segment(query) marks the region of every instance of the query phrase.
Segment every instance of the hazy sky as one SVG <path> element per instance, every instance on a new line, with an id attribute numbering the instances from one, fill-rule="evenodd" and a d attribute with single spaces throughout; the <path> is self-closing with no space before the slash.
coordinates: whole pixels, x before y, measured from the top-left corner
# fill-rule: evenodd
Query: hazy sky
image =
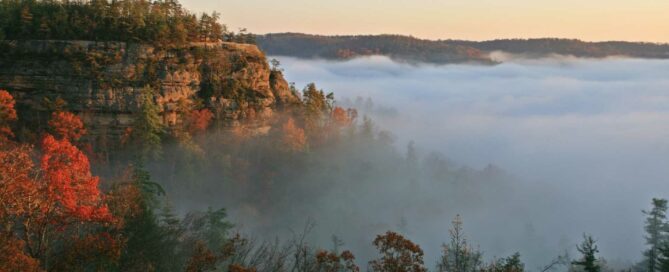
<path id="1" fill-rule="evenodd" d="M 181 0 L 185 7 L 197 12 L 217 10 L 222 13 L 224 22 L 233 28 L 244 27 L 255 33 L 282 32 L 299 32 L 323 34 L 378 34 L 382 33 L 407 34 L 429 39 L 466 39 L 479 40 L 499 38 L 517 38 L 550 37 L 575 38 L 594 41 L 603 40 L 619 40 L 669 42 L 669 0 L 561 0 L 557 1 L 517 0 L 309 0 L 239 0 L 235 1 L 215 0 Z"/>

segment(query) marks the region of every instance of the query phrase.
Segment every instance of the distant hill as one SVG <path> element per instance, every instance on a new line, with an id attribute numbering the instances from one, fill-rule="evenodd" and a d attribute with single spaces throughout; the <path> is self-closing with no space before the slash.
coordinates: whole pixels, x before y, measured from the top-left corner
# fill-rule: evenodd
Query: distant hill
<path id="1" fill-rule="evenodd" d="M 443 64 L 450 63 L 476 63 L 491 64 L 496 62 L 489 56 L 491 52 L 500 51 L 516 54 L 520 54 L 530 58 L 546 57 L 552 55 L 568 55 L 587 58 L 601 58 L 615 56 L 642 58 L 669 59 L 669 44 L 642 43 L 636 42 L 587 42 L 571 39 L 514 39 L 485 41 L 481 42 L 457 40 L 428 40 L 399 35 L 324 36 L 295 33 L 277 33 L 256 36 L 257 44 L 269 55 L 280 55 L 304 58 L 318 58 L 344 60 L 362 56 L 377 55 L 383 55 L 399 61 Z"/>
<path id="2" fill-rule="evenodd" d="M 256 37 L 257 44 L 269 55 L 281 55 L 305 58 L 349 59 L 361 56 L 382 55 L 390 57 L 396 60 L 412 62 L 447 63 L 462 63 L 466 62 L 493 63 L 487 53 L 470 46 L 427 40 L 423 40 L 411 37 L 398 35 L 358 36 L 324 36 L 290 33 L 274 34 L 260 35 Z"/>

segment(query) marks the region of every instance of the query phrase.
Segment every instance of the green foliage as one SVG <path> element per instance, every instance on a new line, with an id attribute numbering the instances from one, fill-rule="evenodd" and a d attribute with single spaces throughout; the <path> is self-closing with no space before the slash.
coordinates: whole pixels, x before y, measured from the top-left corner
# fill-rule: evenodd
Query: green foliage
<path id="1" fill-rule="evenodd" d="M 524 265 L 520 258 L 520 253 L 516 253 L 511 256 L 494 262 L 481 270 L 484 272 L 524 272 Z"/>
<path id="2" fill-rule="evenodd" d="M 584 240 L 581 244 L 577 246 L 577 250 L 582 254 L 581 260 L 573 261 L 572 264 L 582 268 L 586 272 L 597 272 L 602 271 L 596 255 L 599 251 L 596 242 L 592 236 L 584 234 Z"/>
<path id="3" fill-rule="evenodd" d="M 187 216 L 184 220 L 184 224 L 185 226 L 191 234 L 193 239 L 204 241 L 211 251 L 220 251 L 228 240 L 229 232 L 233 225 L 226 221 L 227 214 L 225 209 L 214 210 L 210 207 L 206 212 L 199 214 L 193 213 Z"/>
<path id="4" fill-rule="evenodd" d="M 158 203 L 158 197 L 165 195 L 165 191 L 161 185 L 157 183 L 152 181 L 150 174 L 144 167 L 141 161 L 134 165 L 133 170 L 132 176 L 132 180 L 135 186 L 139 189 L 142 194 L 142 201 L 140 204 L 146 209 L 152 209 L 156 207 Z"/>
<path id="5" fill-rule="evenodd" d="M 43 0 L 10 0 L 0 2 L 0 15 L 4 18 L 0 20 L 0 31 L 6 40 L 45 40 L 49 39 L 138 42 L 147 43 L 162 47 L 180 47 L 195 41 L 213 41 L 221 39 L 227 28 L 218 22 L 220 17 L 218 13 L 208 14 L 202 14 L 199 19 L 193 14 L 184 9 L 176 0 L 162 0 L 154 1 L 132 0 L 115 1 L 97 0 L 87 1 Z"/>
<path id="6" fill-rule="evenodd" d="M 491 65 L 494 61 L 489 57 L 489 52 L 499 51 L 536 56 L 543 56 L 552 54 L 569 55 L 580 57 L 601 58 L 609 56 L 628 56 L 642 58 L 657 58 L 664 59 L 668 58 L 669 45 L 663 44 L 624 42 L 584 42 L 579 40 L 563 39 L 517 39 L 484 41 L 440 40 L 427 40 L 408 36 L 394 35 L 325 36 L 294 33 L 265 34 L 257 37 L 258 45 L 270 55 L 279 55 L 306 58 L 347 59 L 363 56 L 376 55 L 384 55 L 399 61 L 435 63 L 439 64 L 448 63 L 477 62 Z"/>
<path id="7" fill-rule="evenodd" d="M 133 167 L 132 183 L 142 192 L 139 206 L 141 210 L 135 215 L 125 219 L 126 223 L 122 231 L 127 240 L 125 247 L 120 258 L 117 271 L 135 271 L 144 270 L 167 271 L 178 271 L 178 267 L 182 266 L 181 262 L 185 262 L 185 258 L 180 256 L 178 249 L 180 236 L 183 231 L 178 224 L 178 220 L 174 222 L 174 217 L 166 207 L 160 215 L 155 212 L 160 207 L 163 199 L 158 198 L 165 194 L 161 186 L 151 180 L 151 175 L 139 164 Z"/>
<path id="8" fill-rule="evenodd" d="M 658 270 L 658 259 L 660 255 L 660 247 L 669 242 L 669 225 L 667 222 L 667 200 L 655 198 L 652 201 L 653 208 L 649 211 L 642 211 L 647 216 L 646 223 L 644 228 L 646 232 L 646 243 L 649 247 L 644 253 L 646 266 L 648 272 L 653 272 Z"/>
<path id="9" fill-rule="evenodd" d="M 314 83 L 310 83 L 304 88 L 302 96 L 305 109 L 307 115 L 318 115 L 330 112 L 332 109 L 334 98 L 332 93 L 325 94 L 323 90 L 319 90 Z"/>
<path id="10" fill-rule="evenodd" d="M 161 137 L 165 129 L 160 116 L 160 110 L 154 99 L 153 89 L 148 86 L 141 89 L 141 105 L 139 110 L 135 115 L 133 127 L 133 134 L 135 137 L 135 143 L 141 147 L 140 156 L 142 160 L 155 159 L 159 159 L 162 154 L 162 150 Z"/>
<path id="11" fill-rule="evenodd" d="M 658 267 L 657 271 L 662 272 L 669 272 L 669 243 L 665 243 L 659 250 L 658 263 Z"/>
<path id="12" fill-rule="evenodd" d="M 231 31 L 224 34 L 224 40 L 230 42 L 242 43 L 249 44 L 256 44 L 256 35 L 253 34 L 248 32 L 246 28 L 240 28 L 238 32 L 236 33 Z"/>
<path id="13" fill-rule="evenodd" d="M 437 266 L 437 270 L 441 272 L 472 272 L 479 271 L 481 268 L 483 263 L 482 258 L 483 254 L 479 251 L 473 248 L 467 241 L 464 235 L 462 225 L 463 224 L 460 215 L 457 215 L 452 222 L 452 228 L 449 230 L 451 239 L 450 244 L 443 244 L 443 253 L 441 260 Z"/>

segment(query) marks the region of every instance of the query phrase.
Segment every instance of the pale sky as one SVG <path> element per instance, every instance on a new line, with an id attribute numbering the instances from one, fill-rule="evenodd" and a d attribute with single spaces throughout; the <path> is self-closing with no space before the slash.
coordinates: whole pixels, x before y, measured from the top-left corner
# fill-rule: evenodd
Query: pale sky
<path id="1" fill-rule="evenodd" d="M 243 26 L 253 33 L 288 32 L 299 32 L 315 34 L 403 34 L 432 39 L 459 39 L 482 40 L 500 38 L 534 38 L 543 37 L 576 38 L 589 41 L 616 40 L 661 42 L 669 43 L 669 0 L 478 0 L 270 0 L 180 0 L 186 8 L 198 12 L 215 10 L 222 13 L 222 21 L 234 30 Z"/>

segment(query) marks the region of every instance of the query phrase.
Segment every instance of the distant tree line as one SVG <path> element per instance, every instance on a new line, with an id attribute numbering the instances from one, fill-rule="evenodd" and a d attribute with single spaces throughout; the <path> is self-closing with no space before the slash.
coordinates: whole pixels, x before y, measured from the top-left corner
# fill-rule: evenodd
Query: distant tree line
<path id="1" fill-rule="evenodd" d="M 278 33 L 258 36 L 257 40 L 260 47 L 270 55 L 281 55 L 305 58 L 348 59 L 362 56 L 377 55 L 387 56 L 396 60 L 409 62 L 444 63 L 460 63 L 465 62 L 494 63 L 488 53 L 495 51 L 502 51 L 510 53 L 523 54 L 529 57 L 540 57 L 553 54 L 562 55 L 572 55 L 578 57 L 600 58 L 612 56 L 625 56 L 643 58 L 669 58 L 669 44 L 663 44 L 632 42 L 587 42 L 570 39 L 515 39 L 484 41 L 442 40 L 431 40 L 421 39 L 409 36 L 395 35 L 324 36 L 294 33 Z"/>
<path id="2" fill-rule="evenodd" d="M 270 55 L 282 55 L 306 58 L 347 59 L 363 56 L 376 55 L 385 55 L 400 61 L 442 63 L 481 62 L 490 63 L 485 53 L 480 50 L 471 47 L 420 39 L 408 36 L 396 35 L 331 36 L 312 35 L 291 33 L 283 34 L 269 34 L 256 37 L 258 45 Z"/>

